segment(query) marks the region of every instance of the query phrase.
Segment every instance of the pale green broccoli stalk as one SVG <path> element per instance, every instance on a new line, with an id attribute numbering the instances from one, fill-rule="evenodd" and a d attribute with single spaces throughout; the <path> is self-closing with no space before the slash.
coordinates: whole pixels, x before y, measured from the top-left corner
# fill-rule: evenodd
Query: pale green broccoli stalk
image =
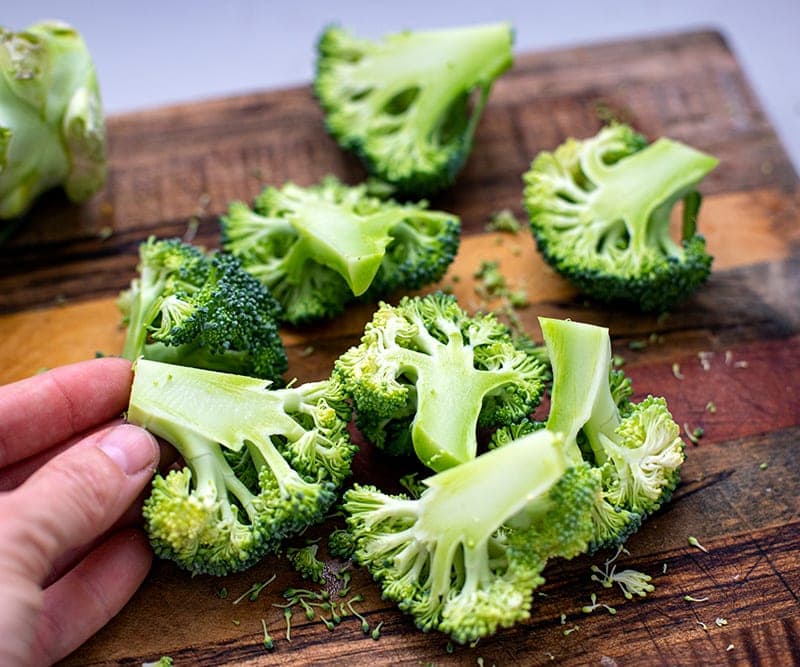
<path id="1" fill-rule="evenodd" d="M 639 403 L 629 402 L 630 384 L 621 379 L 618 372 L 610 374 L 612 357 L 608 330 L 601 327 L 564 320 L 539 318 L 552 367 L 553 379 L 550 411 L 546 428 L 564 435 L 565 456 L 573 466 L 586 461 L 602 475 L 602 491 L 593 509 L 595 528 L 592 549 L 620 544 L 639 527 L 641 521 L 669 500 L 679 481 L 679 469 L 684 460 L 684 444 L 680 437 L 680 428 L 674 421 L 663 398 L 649 396 Z"/>
<path id="2" fill-rule="evenodd" d="M 152 237 L 140 245 L 138 275 L 117 300 L 127 329 L 122 356 L 133 361 L 140 356 L 153 360 L 259 377 L 278 381 L 287 367 L 287 358 L 279 333 L 280 306 L 260 282 L 243 269 L 235 257 L 217 252 L 207 257 L 200 249 L 176 239 L 159 240 Z"/>
<path id="3" fill-rule="evenodd" d="M 494 81 L 512 65 L 513 31 L 507 23 L 484 25 L 425 31 L 406 31 L 375 41 L 358 38 L 338 26 L 328 27 L 319 39 L 315 91 L 325 112 L 327 129 L 344 149 L 356 152 L 372 175 L 391 184 L 401 195 L 421 197 L 451 185 L 470 153 L 474 133 Z"/>
<path id="4" fill-rule="evenodd" d="M 76 30 L 61 21 L 48 21 L 32 25 L 26 31 L 14 32 L 0 27 L 0 219 L 15 218 L 25 213 L 42 192 L 62 185 L 70 201 L 82 203 L 103 186 L 107 172 L 104 118 L 95 70 L 84 41 Z"/>
<path id="5" fill-rule="evenodd" d="M 543 391 L 546 368 L 532 352 L 516 346 L 508 329 L 491 314 L 469 315 L 460 308 L 454 297 L 438 292 L 422 297 L 404 297 L 395 307 L 382 302 L 365 329 L 361 343 L 344 353 L 336 362 L 334 373 L 341 381 L 345 392 L 353 398 L 357 424 L 368 439 L 391 453 L 410 454 L 412 449 L 425 465 L 437 471 L 466 462 L 477 455 L 477 428 L 507 425 L 523 419 L 535 409 Z"/>
<path id="6" fill-rule="evenodd" d="M 525 177 L 524 199 L 538 247 L 547 262 L 585 293 L 604 302 L 628 302 L 645 311 L 665 311 L 695 291 L 710 275 L 712 257 L 706 253 L 704 238 L 697 233 L 696 218 L 701 204 L 697 184 L 719 163 L 716 159 L 681 143 L 663 138 L 649 145 L 644 138 L 625 125 L 617 124 L 604 128 L 594 137 L 580 141 L 571 138 L 552 152 L 539 153 Z M 683 201 L 683 222 L 680 242 L 673 241 L 670 232 L 670 213 L 677 201 Z"/>
<path id="7" fill-rule="evenodd" d="M 139 359 L 135 365 L 135 375 L 127 416 L 129 422 L 145 428 L 175 446 L 187 466 L 155 478 L 143 511 L 146 529 L 156 554 L 195 574 L 204 573 L 221 575 L 247 568 L 278 547 L 287 538 L 322 520 L 336 497 L 335 490 L 348 474 L 355 449 L 348 436 L 349 407 L 336 382 L 322 381 L 281 389 L 271 389 L 268 382 L 260 379 Z"/>
<path id="8" fill-rule="evenodd" d="M 428 210 L 426 202 L 402 204 L 369 195 L 367 185 L 349 186 L 328 175 L 319 185 L 303 187 L 288 183 L 281 188 L 268 187 L 256 198 L 252 209 L 242 202 L 233 202 L 221 220 L 224 249 L 241 259 L 244 267 L 266 285 L 282 305 L 284 319 L 294 325 L 334 316 L 357 297 L 373 300 L 399 289 L 415 290 L 440 279 L 454 258 L 459 246 L 460 223 L 458 217 L 448 213 Z"/>
<path id="9" fill-rule="evenodd" d="M 424 480 L 427 487 L 419 499 L 384 494 L 374 487 L 357 485 L 345 493 L 344 504 L 349 528 L 357 541 L 355 559 L 368 569 L 381 586 L 384 597 L 396 601 L 401 609 L 412 615 L 418 627 L 426 631 L 434 629 L 447 633 L 460 643 L 471 642 L 529 617 L 533 589 L 543 582 L 541 572 L 550 557 L 574 557 L 584 551 L 592 534 L 590 511 L 593 497 L 598 494 L 598 479 L 585 464 L 568 469 L 559 437 L 546 430 L 541 430 Z"/>

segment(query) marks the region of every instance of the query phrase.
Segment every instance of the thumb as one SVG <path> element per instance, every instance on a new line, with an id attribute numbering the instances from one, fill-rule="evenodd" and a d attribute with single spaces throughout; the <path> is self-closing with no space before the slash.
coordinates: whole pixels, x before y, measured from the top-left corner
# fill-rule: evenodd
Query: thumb
<path id="1" fill-rule="evenodd" d="M 24 558 L 10 560 L 22 569 L 21 573 L 40 583 L 44 581 L 57 558 L 66 551 L 85 545 L 109 529 L 119 517 L 133 502 L 152 476 L 158 461 L 159 449 L 155 438 L 141 428 L 126 423 L 94 434 L 52 459 L 14 491 L 7 494 L 0 505 L 0 515 L 12 519 L 4 522 L 0 539 L 10 549 L 25 548 Z"/>

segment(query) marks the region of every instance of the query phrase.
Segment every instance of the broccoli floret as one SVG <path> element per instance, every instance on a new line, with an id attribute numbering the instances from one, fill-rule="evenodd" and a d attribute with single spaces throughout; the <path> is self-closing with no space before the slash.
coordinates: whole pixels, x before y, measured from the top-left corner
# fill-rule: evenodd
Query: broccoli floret
<path id="1" fill-rule="evenodd" d="M 68 198 L 75 203 L 86 201 L 103 186 L 107 173 L 105 123 L 96 72 L 85 43 L 78 31 L 62 21 L 43 21 L 17 33 L 0 26 L 0 219 L 14 218 L 27 212 L 40 194 L 53 187 L 62 186 Z"/>
<path id="2" fill-rule="evenodd" d="M 324 584 L 324 563 L 317 558 L 318 544 L 308 544 L 303 547 L 290 547 L 286 549 L 286 555 L 293 569 L 301 575 L 303 579 L 309 579 L 320 584 Z"/>
<path id="3" fill-rule="evenodd" d="M 558 437 L 547 430 L 541 430 L 424 480 L 427 488 L 419 499 L 388 495 L 370 486 L 356 485 L 345 493 L 344 508 L 349 513 L 348 524 L 356 539 L 356 560 L 367 568 L 381 585 L 384 597 L 398 602 L 400 608 L 413 616 L 417 626 L 426 631 L 437 628 L 459 642 L 470 642 L 529 617 L 533 589 L 543 582 L 541 572 L 550 557 L 573 557 L 585 550 L 593 530 L 589 510 L 599 490 L 598 478 L 585 463 L 569 469 Z"/>
<path id="4" fill-rule="evenodd" d="M 334 381 L 320 381 L 282 389 L 271 389 L 269 383 L 260 379 L 139 359 L 136 363 L 134 380 L 127 417 L 128 421 L 143 427 L 175 446 L 187 466 L 155 478 L 143 512 L 148 534 L 156 553 L 191 572 L 221 575 L 247 568 L 265 554 L 276 549 L 284 539 L 321 520 L 336 497 L 335 490 L 347 475 L 356 449 L 348 437 L 349 406 Z M 227 452 L 237 455 L 233 464 Z"/>
<path id="5" fill-rule="evenodd" d="M 491 314 L 467 315 L 452 296 L 438 292 L 422 297 L 403 297 L 396 307 L 382 302 L 372 320 L 366 326 L 360 345 L 351 348 L 337 360 L 334 372 L 354 402 L 357 424 L 369 440 L 396 453 L 408 454 L 412 449 L 426 466 L 439 471 L 475 458 L 477 451 L 477 427 L 495 427 L 520 421 L 535 409 L 541 396 L 546 369 L 535 355 L 516 346 L 508 329 Z"/>
<path id="6" fill-rule="evenodd" d="M 588 295 L 606 302 L 625 302 L 634 304 L 644 311 L 664 311 L 696 290 L 710 275 L 712 257 L 705 251 L 705 239 L 697 233 L 696 220 L 701 197 L 695 189 L 703 177 L 717 165 L 716 159 L 678 142 L 663 138 L 649 145 L 644 138 L 625 125 L 616 123 L 605 128 L 594 137 L 581 141 L 570 139 L 552 152 L 539 153 L 525 177 L 525 203 L 537 244 L 546 261 Z M 679 200 L 683 200 L 683 221 L 680 244 L 674 241 L 670 233 L 670 211 Z"/>
<path id="7" fill-rule="evenodd" d="M 457 217 L 447 213 L 427 210 L 427 203 L 403 204 L 370 196 L 366 185 L 348 186 L 330 175 L 319 184 L 305 188 L 289 183 L 280 188 L 268 187 L 255 199 L 253 210 L 242 202 L 233 202 L 222 220 L 223 248 L 241 258 L 245 268 L 265 284 L 282 305 L 284 319 L 295 325 L 337 315 L 356 297 L 373 300 L 398 289 L 413 290 L 438 280 L 443 276 L 458 250 L 460 223 Z"/>
<path id="8" fill-rule="evenodd" d="M 360 39 L 338 26 L 327 27 L 319 40 L 315 91 L 325 112 L 327 129 L 344 149 L 356 152 L 372 175 L 389 183 L 403 196 L 426 196 L 451 184 L 470 153 L 474 133 L 494 81 L 512 65 L 513 31 L 507 23 L 426 31 L 408 31 L 387 36 L 380 41 Z"/>
<path id="9" fill-rule="evenodd" d="M 118 304 L 127 327 L 123 356 L 133 361 L 141 356 L 158 361 L 259 377 L 278 381 L 287 368 L 288 361 L 279 333 L 279 305 L 262 284 L 243 269 L 236 257 L 219 253 L 206 256 L 198 248 L 177 239 L 159 240 L 152 237 L 140 245 L 139 275 L 119 297 Z"/>
<path id="10" fill-rule="evenodd" d="M 587 324 L 547 318 L 539 318 L 552 366 L 553 382 L 547 428 L 564 436 L 565 455 L 573 466 L 586 461 L 602 475 L 602 491 L 593 509 L 595 528 L 592 549 L 620 544 L 639 527 L 641 521 L 669 500 L 679 481 L 679 470 L 684 458 L 684 444 L 680 437 L 680 428 L 674 421 L 663 398 L 649 396 L 639 403 L 630 402 L 630 382 L 620 381 L 619 372 L 611 372 L 611 346 L 607 329 Z"/>

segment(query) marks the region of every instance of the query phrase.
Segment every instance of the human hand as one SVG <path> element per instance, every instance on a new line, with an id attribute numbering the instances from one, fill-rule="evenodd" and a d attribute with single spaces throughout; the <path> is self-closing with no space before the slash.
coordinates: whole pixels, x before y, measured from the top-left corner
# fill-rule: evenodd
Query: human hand
<path id="1" fill-rule="evenodd" d="M 127 602 L 147 574 L 153 557 L 143 532 L 130 527 L 138 512 L 131 508 L 155 470 L 159 457 L 157 441 L 144 430 L 124 423 L 118 416 L 126 409 L 132 378 L 130 361 L 108 358 L 68 365 L 0 388 L 0 603 L 0 665 L 46 665 L 65 657 L 109 621 Z"/>

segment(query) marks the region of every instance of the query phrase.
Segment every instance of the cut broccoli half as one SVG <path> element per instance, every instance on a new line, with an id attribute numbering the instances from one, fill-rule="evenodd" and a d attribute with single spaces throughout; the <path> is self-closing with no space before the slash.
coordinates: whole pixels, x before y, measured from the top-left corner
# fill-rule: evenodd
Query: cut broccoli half
<path id="1" fill-rule="evenodd" d="M 403 297 L 396 306 L 381 303 L 371 322 L 367 324 L 360 344 L 345 352 L 336 362 L 334 372 L 354 402 L 357 424 L 368 439 L 393 453 L 410 454 L 412 449 L 425 465 L 437 471 L 468 461 L 477 455 L 477 428 L 507 425 L 523 419 L 537 407 L 543 390 L 546 368 L 532 351 L 516 346 L 510 331 L 491 314 L 467 315 L 452 296 L 439 292 L 420 297 Z"/>
<path id="2" fill-rule="evenodd" d="M 540 152 L 525 175 L 524 199 L 537 245 L 547 262 L 585 293 L 604 302 L 622 302 L 633 304 L 644 311 L 665 311 L 695 291 L 710 275 L 712 257 L 705 251 L 705 239 L 697 233 L 696 218 L 701 204 L 697 184 L 719 163 L 716 159 L 676 141 L 662 138 L 649 145 L 644 138 L 625 125 L 617 124 L 604 128 L 594 137 L 580 141 L 571 138 L 552 152 Z M 676 203 L 683 200 L 683 222 L 680 242 L 673 241 L 670 231 L 670 213 Z"/>
<path id="3" fill-rule="evenodd" d="M 156 553 L 194 574 L 220 575 L 246 569 L 291 536 L 322 520 L 336 497 L 335 491 L 348 474 L 356 448 L 348 437 L 349 406 L 335 381 L 321 381 L 275 390 L 261 379 L 140 359 L 135 363 L 135 373 L 127 419 L 174 445 L 186 466 L 155 478 L 143 511 L 147 533 Z"/>
<path id="4" fill-rule="evenodd" d="M 484 25 L 425 31 L 406 31 L 375 41 L 358 38 L 337 25 L 326 28 L 319 41 L 315 91 L 326 114 L 326 128 L 345 150 L 355 151 L 372 175 L 389 183 L 403 196 L 426 196 L 451 184 L 470 153 L 474 133 L 494 81 L 512 65 L 513 31 L 506 22 Z"/>
<path id="5" fill-rule="evenodd" d="M 418 499 L 384 494 L 374 487 L 357 485 L 345 493 L 344 508 L 348 515 L 348 525 L 356 541 L 355 560 L 366 567 L 381 586 L 384 597 L 397 602 L 401 609 L 412 615 L 418 627 L 426 631 L 434 629 L 447 633 L 460 643 L 475 641 L 529 617 L 533 589 L 544 581 L 541 572 L 550 557 L 573 557 L 585 550 L 592 533 L 589 509 L 598 490 L 598 481 L 586 465 L 568 468 L 558 437 L 546 430 L 541 430 L 425 480 L 426 489 Z"/>
<path id="6" fill-rule="evenodd" d="M 564 436 L 565 454 L 571 465 L 590 464 L 602 475 L 602 491 L 593 509 L 595 531 L 591 550 L 623 543 L 637 529 L 642 521 L 668 501 L 679 482 L 679 472 L 684 459 L 684 444 L 680 436 L 680 428 L 673 420 L 664 398 L 649 396 L 639 403 L 630 402 L 630 384 L 621 380 L 618 372 L 611 373 L 611 347 L 607 328 L 564 320 L 539 318 L 552 367 L 553 381 L 550 412 L 546 424 L 547 428 Z"/>
<path id="7" fill-rule="evenodd" d="M 318 186 L 302 187 L 289 183 L 280 188 L 268 187 L 256 198 L 253 209 L 241 202 L 233 202 L 222 220 L 223 248 L 241 259 L 244 267 L 266 285 L 282 305 L 284 319 L 294 325 L 337 315 L 356 297 L 373 300 L 399 289 L 410 290 L 417 289 L 441 279 L 459 248 L 460 220 L 452 214 L 427 210 L 427 203 L 403 204 L 370 196 L 366 185 L 348 186 L 329 175 Z"/>
<path id="8" fill-rule="evenodd" d="M 141 356 L 151 360 L 254 376 L 278 381 L 287 368 L 287 358 L 279 333 L 280 306 L 261 283 L 242 268 L 239 260 L 230 255 L 218 253 L 207 256 L 199 249 L 177 239 L 159 240 L 152 237 L 140 245 L 138 275 L 117 300 L 127 330 L 122 356 L 133 361 Z"/>

